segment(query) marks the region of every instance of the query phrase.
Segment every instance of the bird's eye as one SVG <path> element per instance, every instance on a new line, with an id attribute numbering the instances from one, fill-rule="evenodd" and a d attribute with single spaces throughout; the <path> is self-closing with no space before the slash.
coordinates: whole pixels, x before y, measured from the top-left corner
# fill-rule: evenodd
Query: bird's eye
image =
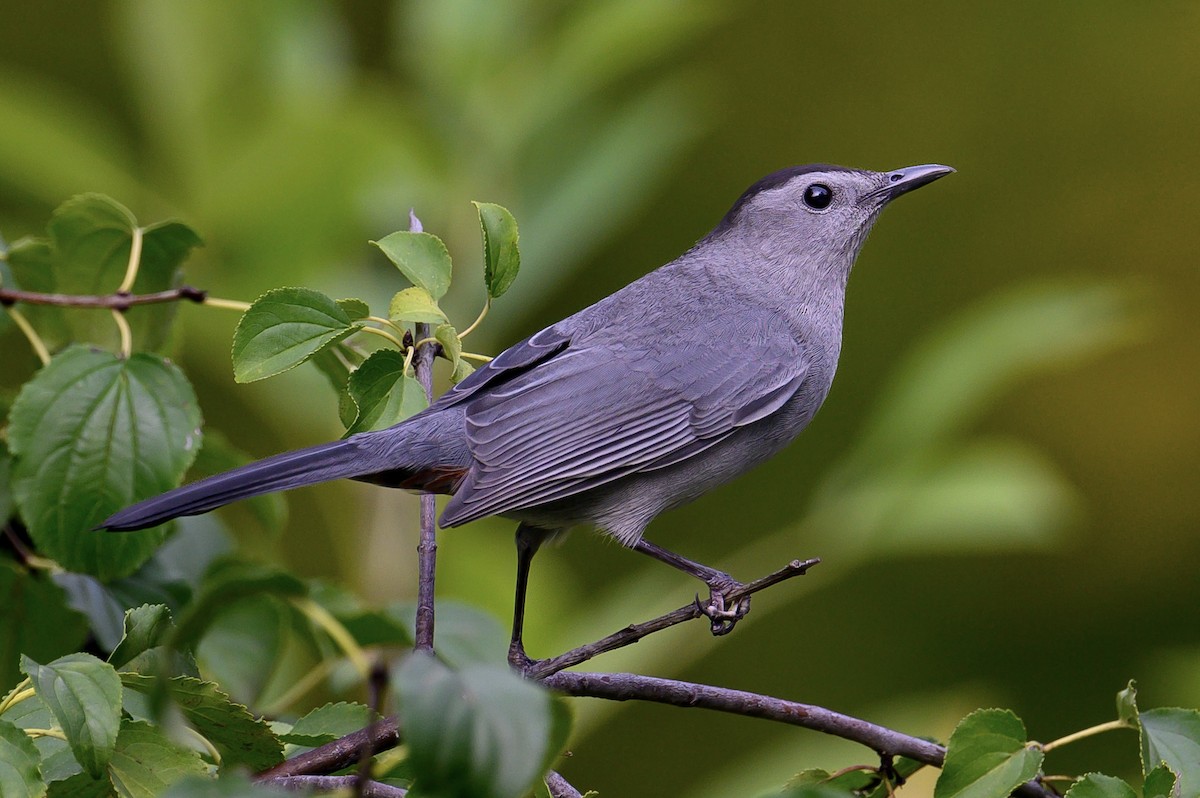
<path id="1" fill-rule="evenodd" d="M 814 183 L 806 188 L 803 195 L 803 199 L 806 205 L 816 210 L 822 210 L 828 207 L 831 203 L 833 199 L 833 191 L 826 185 L 818 183 Z"/>

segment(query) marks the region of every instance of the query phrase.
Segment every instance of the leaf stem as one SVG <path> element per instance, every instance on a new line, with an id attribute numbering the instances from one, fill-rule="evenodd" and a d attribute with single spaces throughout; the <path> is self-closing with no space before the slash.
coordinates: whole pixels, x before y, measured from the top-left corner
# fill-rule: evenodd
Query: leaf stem
<path id="1" fill-rule="evenodd" d="M 307 673 L 295 682 L 281 695 L 271 702 L 271 704 L 262 710 L 264 715 L 271 716 L 282 714 L 290 707 L 331 673 L 336 666 L 337 661 L 333 659 L 323 659 Z"/>
<path id="2" fill-rule="evenodd" d="M 356 331 L 372 334 L 384 338 L 394 345 L 397 349 L 404 350 L 404 346 L 401 340 L 384 330 L 367 326 L 358 326 Z"/>
<path id="3" fill-rule="evenodd" d="M 481 311 L 476 320 L 469 325 L 463 332 L 459 333 L 459 339 L 464 338 L 478 327 L 487 315 L 490 309 L 491 301 L 491 296 L 488 295 Z"/>
<path id="4" fill-rule="evenodd" d="M 325 632 L 345 654 L 362 677 L 366 679 L 370 671 L 370 662 L 364 651 L 345 627 L 335 617 L 319 604 L 311 599 L 298 596 L 291 601 L 306 617 Z"/>
<path id="5" fill-rule="evenodd" d="M 130 293 L 135 282 L 140 266 L 140 261 L 143 245 L 143 228 L 135 226 L 132 231 L 131 247 L 126 272 L 117 293 L 126 294 Z"/>
<path id="6" fill-rule="evenodd" d="M 1132 725 L 1123 720 L 1114 720 L 1081 730 L 1040 746 L 1043 752 L 1048 752 L 1054 749 L 1088 737 L 1109 731 L 1121 729 L 1133 728 Z"/>
<path id="7" fill-rule="evenodd" d="M 233 310 L 240 312 L 245 312 L 251 307 L 251 303 L 242 301 L 205 296 L 202 301 L 204 305 L 222 309 Z"/>
<path id="8" fill-rule="evenodd" d="M 460 357 L 486 363 L 492 361 L 493 357 L 465 351 L 460 353 Z"/>
<path id="9" fill-rule="evenodd" d="M 8 312 L 13 321 L 25 336 L 34 352 L 41 362 L 43 366 L 48 364 L 51 358 L 45 343 L 22 313 L 13 307 L 8 307 Z"/>
<path id="10" fill-rule="evenodd" d="M 10 691 L 0 702 L 0 715 L 2 715 L 10 709 L 26 699 L 34 695 L 35 691 L 32 686 L 31 679 L 27 677 Z"/>
<path id="11" fill-rule="evenodd" d="M 132 355 L 132 332 L 123 311 L 114 308 L 110 311 L 118 329 L 120 336 L 120 355 L 121 359 L 126 360 Z"/>
<path id="12" fill-rule="evenodd" d="M 402 337 L 405 331 L 404 328 L 389 319 L 372 315 L 366 317 L 366 320 L 374 322 L 391 329 Z"/>
<path id="13" fill-rule="evenodd" d="M 48 729 L 28 728 L 23 730 L 30 738 L 45 737 L 51 737 L 66 741 L 66 737 L 64 731 L 57 729 Z"/>

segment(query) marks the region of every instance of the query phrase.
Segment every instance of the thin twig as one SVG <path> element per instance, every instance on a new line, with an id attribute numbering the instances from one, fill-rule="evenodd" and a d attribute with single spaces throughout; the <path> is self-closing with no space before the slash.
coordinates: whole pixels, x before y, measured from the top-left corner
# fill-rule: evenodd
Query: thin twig
<path id="1" fill-rule="evenodd" d="M 397 746 L 400 740 L 398 724 L 394 716 L 379 721 L 364 729 L 360 730 L 301 754 L 258 774 L 255 779 L 259 781 L 275 778 L 302 775 L 331 773 L 348 767 L 357 762 L 365 745 L 369 745 L 372 755 Z"/>
<path id="2" fill-rule="evenodd" d="M 288 791 L 309 792 L 313 790 L 326 791 L 341 790 L 355 786 L 357 776 L 349 776 L 295 775 L 260 779 L 259 783 L 278 787 Z M 374 781 L 361 782 L 361 790 L 358 794 L 366 798 L 403 798 L 408 795 L 408 790 Z"/>
<path id="3" fill-rule="evenodd" d="M 681 623 L 705 617 L 698 603 L 692 602 L 676 610 L 640 624 L 632 624 L 604 638 L 579 647 L 554 657 L 534 662 L 526 669 L 524 675 L 535 680 L 542 680 L 553 674 L 591 659 L 601 654 L 633 644 L 651 634 Z M 726 600 L 735 603 L 741 598 L 752 595 L 788 579 L 803 575 L 812 567 L 821 561 L 817 558 L 806 560 L 793 560 L 785 566 L 770 574 L 745 584 L 729 593 Z"/>
<path id="4" fill-rule="evenodd" d="M 357 773 L 353 786 L 353 791 L 356 798 L 364 798 L 369 795 L 369 787 L 372 783 L 372 769 L 374 750 L 373 727 L 367 727 L 368 734 L 362 745 Z M 388 685 L 388 671 L 382 657 L 377 656 L 372 665 L 368 682 L 369 704 L 373 717 L 381 717 L 383 704 Z"/>
<path id="5" fill-rule="evenodd" d="M 106 308 L 118 310 L 126 310 L 132 306 L 179 301 L 206 302 L 207 295 L 204 290 L 185 285 L 177 288 L 159 292 L 137 295 L 120 292 L 108 295 L 79 295 L 33 292 L 0 288 L 0 306 L 10 306 L 19 302 L 28 304 L 88 308 Z"/>
<path id="6" fill-rule="evenodd" d="M 573 786 L 560 774 L 556 771 L 550 769 L 545 776 L 545 782 L 551 798 L 582 798 L 581 793 Z"/>
<path id="7" fill-rule="evenodd" d="M 436 510 L 436 499 L 432 493 L 423 493 L 420 499 L 420 537 L 417 549 L 419 578 L 415 630 L 415 647 L 419 650 L 432 650 L 434 637 L 434 594 L 437 550 L 435 520 Z M 433 363 L 437 353 L 434 345 L 426 344 L 421 346 L 414 346 L 416 353 L 413 360 L 416 377 L 424 389 L 427 402 L 432 402 Z M 428 338 L 431 333 L 430 324 L 416 323 L 414 337 L 418 340 Z"/>

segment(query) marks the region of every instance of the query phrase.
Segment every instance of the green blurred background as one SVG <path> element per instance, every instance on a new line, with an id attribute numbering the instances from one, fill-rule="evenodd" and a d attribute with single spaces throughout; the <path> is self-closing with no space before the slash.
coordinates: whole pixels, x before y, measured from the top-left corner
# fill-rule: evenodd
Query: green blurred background
<path id="1" fill-rule="evenodd" d="M 733 636 L 714 640 L 697 622 L 592 664 L 760 691 L 820 704 L 915 733 L 944 736 L 974 706 L 1011 706 L 1042 741 L 1112 717 L 1112 693 L 1136 676 L 1143 706 L 1200 705 L 1200 413 L 1200 224 L 1200 47 L 1200 5 L 1193 3 L 862 3 L 473 0 L 402 2 L 83 2 L 43 4 L 2 0 L 0 13 L 0 231 L 8 241 L 40 232 L 52 207 L 78 191 L 108 192 L 148 222 L 175 215 L 198 229 L 208 244 L 189 265 L 188 282 L 246 301 L 277 285 L 305 285 L 384 306 L 398 275 L 366 241 L 405 226 L 409 207 L 450 244 L 459 272 L 449 303 L 461 328 L 483 302 L 473 198 L 506 204 L 521 223 L 524 272 L 472 345 L 492 352 L 606 294 L 690 247 L 754 179 L 783 166 L 817 160 L 880 169 L 936 161 L 960 173 L 896 205 L 879 222 L 852 278 L 841 369 L 825 409 L 801 440 L 766 467 L 652 526 L 652 540 L 749 579 L 799 555 L 825 559 L 809 576 L 763 594 Z M 567 778 L 608 795 L 753 796 L 803 767 L 870 762 L 862 749 L 792 728 L 654 706 L 580 702 Z M 281 539 L 244 544 L 380 602 L 413 594 L 415 498 L 341 483 L 292 494 L 289 527 Z M 695 586 L 679 575 L 582 530 L 538 557 L 527 640 L 534 655 L 547 655 L 690 600 Z M 177 354 L 197 385 L 208 424 L 258 456 L 339 436 L 335 397 L 313 369 L 235 387 L 228 357 L 234 314 L 186 307 Z M 511 523 L 490 520 L 441 534 L 440 596 L 468 601 L 507 621 L 512 583 Z M 1055 772 L 1137 770 L 1134 741 L 1113 735 L 1054 754 Z M 0 383 L 18 384 L 35 364 L 22 338 L 1 330 Z"/>

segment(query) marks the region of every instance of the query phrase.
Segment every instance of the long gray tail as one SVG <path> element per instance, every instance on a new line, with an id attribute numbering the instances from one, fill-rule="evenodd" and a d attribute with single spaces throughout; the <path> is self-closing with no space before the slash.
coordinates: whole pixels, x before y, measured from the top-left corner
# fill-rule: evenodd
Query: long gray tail
<path id="1" fill-rule="evenodd" d="M 389 446 L 379 446 L 381 436 L 401 431 L 393 428 L 379 433 L 372 433 L 273 456 L 181 487 L 123 509 L 105 520 L 98 528 L 119 531 L 132 531 L 157 525 L 180 516 L 200 514 L 235 501 L 266 493 L 299 487 L 337 479 L 373 474 L 394 467 L 387 463 Z"/>

